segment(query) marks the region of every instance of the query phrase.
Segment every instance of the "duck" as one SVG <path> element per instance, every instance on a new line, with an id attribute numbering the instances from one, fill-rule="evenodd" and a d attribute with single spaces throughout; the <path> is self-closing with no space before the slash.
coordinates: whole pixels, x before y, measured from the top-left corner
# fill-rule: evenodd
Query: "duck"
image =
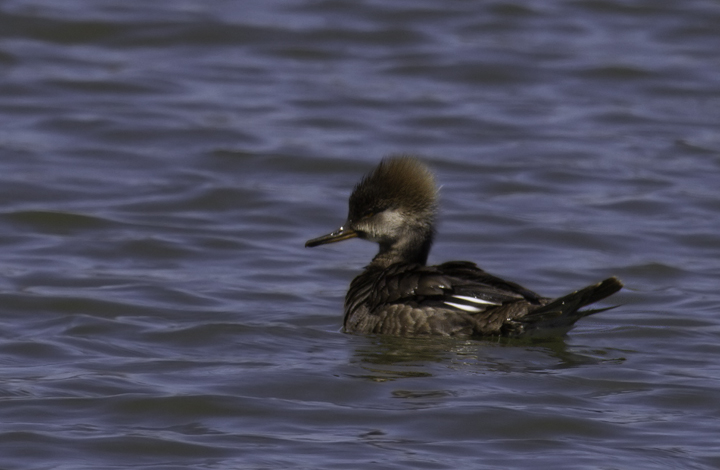
<path id="1" fill-rule="evenodd" d="M 565 334 L 580 318 L 613 308 L 582 309 L 615 293 L 623 287 L 623 283 L 615 276 L 555 299 L 542 296 L 518 284 L 490 274 L 469 261 L 451 261 L 436 265 L 427 265 L 427 259 L 435 237 L 435 223 L 438 205 L 438 188 L 432 171 L 414 155 L 387 156 L 355 186 L 349 198 L 349 208 L 347 220 L 332 233 L 308 240 L 304 246 L 313 247 L 357 238 L 376 243 L 380 250 L 359 275 L 353 279 L 345 296 L 343 329 L 345 333 L 402 336 L 427 336 L 517 337 L 535 334 Z"/>

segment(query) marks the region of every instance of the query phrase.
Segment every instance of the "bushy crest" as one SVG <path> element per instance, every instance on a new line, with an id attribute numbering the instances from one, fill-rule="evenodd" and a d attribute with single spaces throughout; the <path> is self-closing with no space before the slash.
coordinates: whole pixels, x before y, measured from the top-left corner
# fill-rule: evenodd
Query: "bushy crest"
<path id="1" fill-rule="evenodd" d="M 433 215 L 436 209 L 438 192 L 434 177 L 429 168 L 413 156 L 401 155 L 384 158 L 375 169 L 364 177 L 355 187 L 349 201 L 351 218 L 358 218 L 364 216 L 368 212 L 376 213 L 388 209 L 395 209 L 400 211 L 429 217 Z"/>

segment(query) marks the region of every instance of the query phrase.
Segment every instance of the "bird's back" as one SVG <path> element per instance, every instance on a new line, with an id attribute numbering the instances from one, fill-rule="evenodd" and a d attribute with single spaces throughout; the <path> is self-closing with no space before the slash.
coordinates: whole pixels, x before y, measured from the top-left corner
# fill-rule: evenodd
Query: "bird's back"
<path id="1" fill-rule="evenodd" d="M 352 282 L 346 297 L 344 329 L 348 332 L 411 336 L 418 335 L 453 335 L 516 336 L 530 329 L 566 327 L 570 328 L 575 321 L 586 314 L 577 310 L 615 292 L 623 286 L 617 279 L 613 278 L 556 300 L 545 298 L 519 285 L 488 274 L 472 263 L 455 261 L 436 266 L 426 266 L 415 264 L 397 263 L 385 268 L 369 267 Z"/>

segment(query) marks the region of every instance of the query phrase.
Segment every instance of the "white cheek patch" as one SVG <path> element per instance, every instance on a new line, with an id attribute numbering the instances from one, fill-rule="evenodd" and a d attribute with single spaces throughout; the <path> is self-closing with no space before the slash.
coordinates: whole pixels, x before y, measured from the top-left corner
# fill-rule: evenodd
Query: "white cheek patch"
<path id="1" fill-rule="evenodd" d="M 378 214 L 379 222 L 386 230 L 389 229 L 392 235 L 397 234 L 400 229 L 405 226 L 407 222 L 400 212 L 394 209 L 388 209 Z"/>
<path id="2" fill-rule="evenodd" d="M 362 226 L 358 227 L 366 233 L 366 239 L 375 242 L 379 242 L 384 238 L 388 236 L 392 238 L 396 237 L 397 231 L 407 223 L 399 211 L 392 209 L 388 209 L 377 214 L 367 223 Z"/>

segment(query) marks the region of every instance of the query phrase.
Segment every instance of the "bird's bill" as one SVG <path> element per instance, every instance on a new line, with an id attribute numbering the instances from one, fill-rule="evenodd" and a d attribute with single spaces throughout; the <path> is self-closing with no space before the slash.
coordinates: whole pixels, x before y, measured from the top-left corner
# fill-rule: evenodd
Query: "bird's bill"
<path id="1" fill-rule="evenodd" d="M 309 240 L 305 243 L 305 247 L 313 247 L 325 244 L 333 243 L 338 242 L 352 238 L 358 237 L 358 233 L 350 228 L 346 228 L 343 226 L 337 230 L 329 234 L 316 238 Z"/>

